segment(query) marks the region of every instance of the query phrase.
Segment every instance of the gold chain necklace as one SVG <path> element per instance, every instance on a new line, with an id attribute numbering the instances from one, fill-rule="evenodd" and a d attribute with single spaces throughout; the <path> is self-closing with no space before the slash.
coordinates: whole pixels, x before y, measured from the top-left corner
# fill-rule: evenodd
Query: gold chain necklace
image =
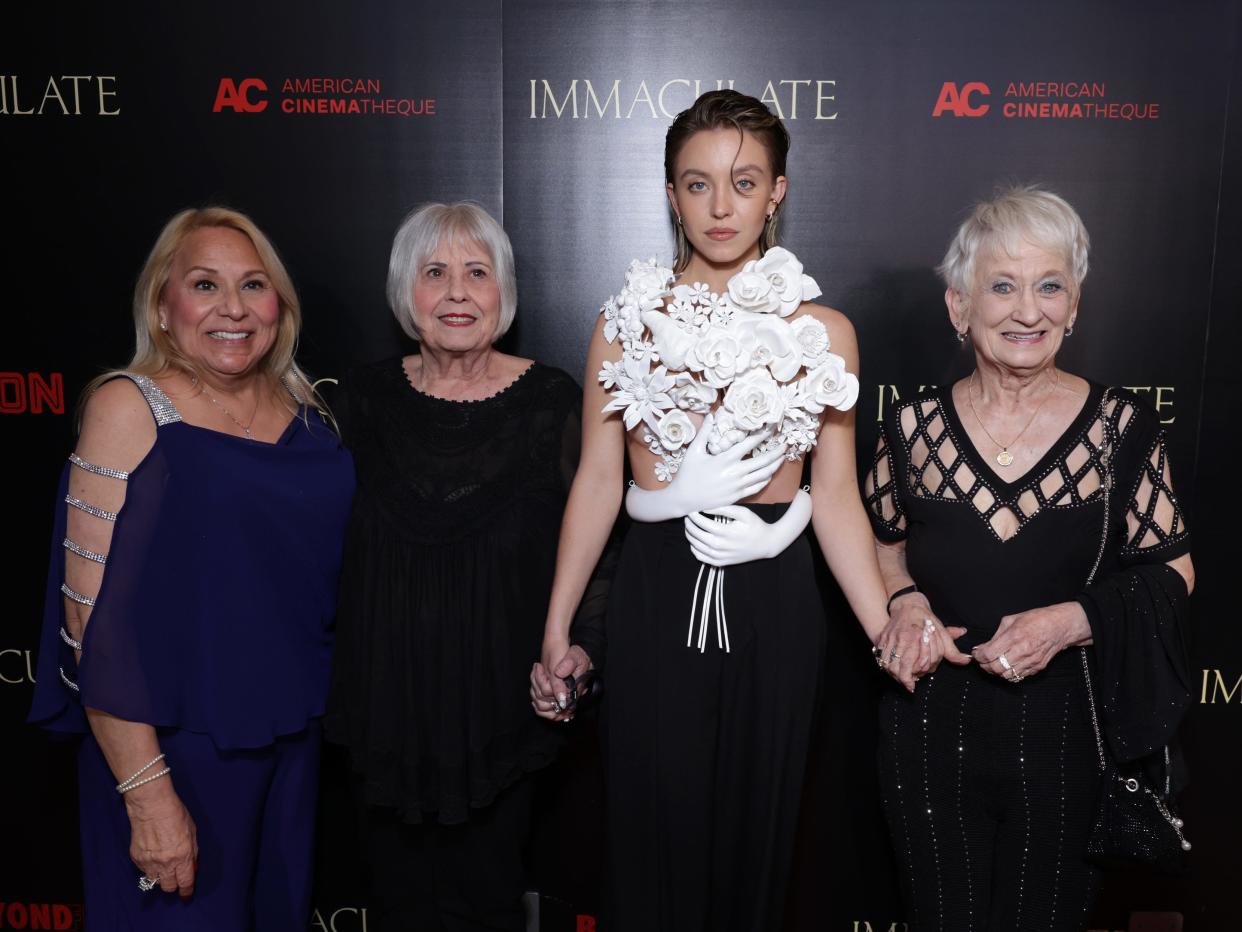
<path id="1" fill-rule="evenodd" d="M 243 423 L 208 390 L 204 384 L 200 384 L 197 377 L 192 377 L 192 384 L 197 387 L 205 394 L 209 401 L 219 409 L 243 431 L 246 439 L 253 440 L 251 427 L 257 414 L 258 401 L 248 423 Z"/>
<path id="2" fill-rule="evenodd" d="M 973 398 L 973 390 L 975 377 L 977 370 L 972 371 L 968 385 L 968 401 L 973 414 L 980 427 L 991 442 L 996 446 L 1001 448 L 995 457 L 995 461 L 1002 467 L 1009 467 L 1014 461 L 1014 456 L 1009 451 L 1009 447 L 1014 446 L 1030 427 L 1046 403 L 1059 387 L 1059 372 L 1053 368 L 1055 383 L 1037 407 L 1020 432 L 1007 444 L 1001 444 L 988 430 L 977 410 Z"/>

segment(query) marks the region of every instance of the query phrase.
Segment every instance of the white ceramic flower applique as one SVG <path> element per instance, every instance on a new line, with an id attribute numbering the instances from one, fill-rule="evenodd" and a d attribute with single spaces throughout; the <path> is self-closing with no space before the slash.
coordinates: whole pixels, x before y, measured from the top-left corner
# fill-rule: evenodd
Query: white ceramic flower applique
<path id="1" fill-rule="evenodd" d="M 827 329 L 809 314 L 789 321 L 804 301 L 820 296 L 821 290 L 792 253 L 779 247 L 748 263 L 728 283 L 724 294 L 713 293 L 702 283 L 673 285 L 674 273 L 654 260 L 631 262 L 623 289 L 603 305 L 604 336 L 610 344 L 620 337 L 623 353 L 620 360 L 604 363 L 598 378 L 612 396 L 604 411 L 621 411 L 626 430 L 644 424 L 643 442 L 662 459 L 656 466 L 657 479 L 668 482 L 674 476 L 697 429 L 689 414 L 704 415 L 718 405 L 707 444 L 708 452 L 719 453 L 758 431 L 767 435 L 760 450 L 782 449 L 791 461 L 812 450 L 818 436 L 819 416 L 828 406 L 847 411 L 857 400 L 858 382 L 838 355 L 831 353 Z"/>

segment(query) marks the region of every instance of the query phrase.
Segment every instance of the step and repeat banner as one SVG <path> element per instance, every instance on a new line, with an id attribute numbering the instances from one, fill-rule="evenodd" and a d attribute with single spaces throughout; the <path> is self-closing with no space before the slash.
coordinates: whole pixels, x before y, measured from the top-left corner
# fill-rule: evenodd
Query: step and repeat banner
<path id="1" fill-rule="evenodd" d="M 1238 2 L 986 2 L 514 2 L 459 0 L 455 3 L 213 4 L 207 11 L 142 3 L 123 10 L 11 9 L 0 32 L 0 140 L 4 153 L 6 337 L 0 343 L 0 497 L 10 529 L 0 633 L 0 771 L 6 801 L 0 863 L 0 929 L 82 929 L 72 750 L 23 725 L 31 694 L 55 481 L 73 439 L 77 397 L 86 381 L 130 356 L 132 283 L 161 224 L 183 206 L 223 203 L 247 211 L 276 242 L 298 286 L 306 319 L 299 358 L 326 389 L 354 364 L 409 350 L 384 302 L 390 239 L 402 215 L 422 201 L 474 198 L 502 219 L 516 250 L 520 302 L 507 348 L 582 376 L 585 345 L 601 301 L 617 290 L 630 259 L 671 255 L 672 234 L 663 188 L 663 136 L 673 116 L 707 88 L 730 87 L 761 97 L 784 121 L 793 139 L 781 237 L 857 329 L 862 353 L 858 459 L 867 461 L 886 405 L 967 373 L 932 270 L 968 206 L 1003 182 L 1041 182 L 1067 197 L 1082 214 L 1094 246 L 1077 325 L 1059 360 L 1067 370 L 1138 392 L 1159 414 L 1171 438 L 1176 481 L 1195 533 L 1198 580 L 1191 637 L 1197 701 L 1184 733 L 1192 781 L 1183 799 L 1193 867 L 1184 878 L 1126 871 L 1109 874 L 1091 928 L 1216 930 L 1240 926 L 1237 774 L 1242 706 L 1242 634 L 1229 585 L 1236 532 L 1230 506 L 1242 309 L 1235 274 L 1242 252 L 1242 75 Z M 882 684 L 857 625 L 827 578 L 831 638 L 788 912 L 790 929 L 895 932 L 905 926 L 876 788 L 874 710 Z M 600 894 L 601 781 L 591 720 L 581 719 L 565 756 L 542 776 L 531 864 L 542 930 L 591 932 Z M 359 932 L 368 926 L 343 763 L 326 755 L 313 929 Z"/>

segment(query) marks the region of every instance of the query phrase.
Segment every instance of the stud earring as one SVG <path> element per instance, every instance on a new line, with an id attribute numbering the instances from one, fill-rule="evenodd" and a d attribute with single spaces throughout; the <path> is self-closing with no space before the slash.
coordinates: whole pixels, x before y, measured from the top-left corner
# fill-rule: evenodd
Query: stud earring
<path id="1" fill-rule="evenodd" d="M 682 218 L 682 217 L 679 213 L 677 216 L 677 224 L 679 227 L 683 225 Z"/>
<path id="2" fill-rule="evenodd" d="M 167 322 L 165 320 L 161 319 L 159 323 L 159 327 L 161 331 L 167 332 L 168 328 Z"/>

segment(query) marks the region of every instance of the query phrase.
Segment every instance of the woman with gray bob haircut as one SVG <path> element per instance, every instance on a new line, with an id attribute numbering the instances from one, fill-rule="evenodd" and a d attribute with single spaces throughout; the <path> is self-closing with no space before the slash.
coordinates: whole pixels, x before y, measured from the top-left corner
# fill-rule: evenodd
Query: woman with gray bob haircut
<path id="1" fill-rule="evenodd" d="M 554 541 L 578 458 L 581 390 L 565 372 L 496 349 L 515 316 L 516 292 L 512 247 L 502 228 L 479 205 L 427 204 L 407 216 L 394 237 L 388 280 L 388 304 L 419 351 L 359 367 L 343 381 L 337 419 L 355 458 L 358 480 L 342 572 L 333 681 L 326 726 L 329 739 L 346 746 L 351 758 L 375 929 L 452 928 L 524 929 L 522 852 L 528 835 L 534 772 L 553 760 L 561 739 L 558 725 L 533 717 L 524 708 L 530 664 L 539 654 L 555 559 Z"/>
<path id="2" fill-rule="evenodd" d="M 1089 240 L 1081 218 L 1064 199 L 1042 188 L 1015 186 L 977 205 L 954 236 L 941 267 L 948 315 L 957 340 L 974 351 L 974 369 L 967 378 L 896 405 L 888 412 L 864 489 L 890 604 L 890 622 L 873 650 L 878 665 L 906 690 L 890 689 L 881 702 L 880 766 L 883 795 L 912 929 L 1077 930 L 1084 928 L 1099 874 L 1087 857 L 1103 752 L 1092 726 L 1096 708 L 1108 749 L 1120 766 L 1162 754 L 1187 706 L 1185 658 L 1178 633 L 1194 578 L 1189 536 L 1172 482 L 1165 436 L 1157 415 L 1125 390 L 1105 387 L 1057 367 L 1058 351 L 1077 326 Z M 941 629 L 948 630 L 955 646 L 942 650 Z M 1090 698 L 1089 662 L 1099 699 Z"/>
<path id="3" fill-rule="evenodd" d="M 516 314 L 517 292 L 512 245 L 502 227 L 480 206 L 470 202 L 459 202 L 452 204 L 429 203 L 407 215 L 395 235 L 389 265 L 387 296 L 389 305 L 405 333 L 415 340 L 421 339 L 415 327 L 413 288 L 419 270 L 444 240 L 473 242 L 488 254 L 499 291 L 499 312 L 495 330 L 491 338 L 494 343 L 507 333 Z"/>

